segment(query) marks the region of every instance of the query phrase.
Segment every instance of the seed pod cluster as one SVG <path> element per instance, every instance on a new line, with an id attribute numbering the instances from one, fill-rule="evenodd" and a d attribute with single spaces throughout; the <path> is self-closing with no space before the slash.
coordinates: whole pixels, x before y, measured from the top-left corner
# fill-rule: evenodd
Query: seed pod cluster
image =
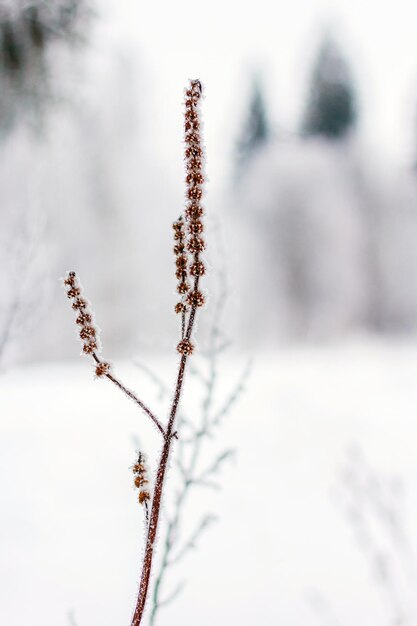
<path id="1" fill-rule="evenodd" d="M 204 227 L 202 219 L 204 212 L 201 202 L 203 195 L 203 186 L 205 181 L 203 171 L 203 152 L 201 135 L 200 104 L 202 93 L 202 87 L 200 81 L 193 79 L 185 93 L 185 151 L 186 173 L 186 202 L 185 215 L 187 227 L 187 236 L 186 249 L 192 258 L 189 273 L 195 280 L 192 288 L 188 287 L 182 294 L 186 294 L 185 303 L 178 303 L 175 310 L 179 313 L 184 311 L 184 306 L 195 308 L 203 306 L 205 302 L 204 294 L 199 290 L 200 277 L 205 274 L 205 266 L 200 257 L 205 248 L 205 243 L 203 235 Z M 184 339 L 176 346 L 181 355 L 192 354 L 193 346 Z"/>
<path id="2" fill-rule="evenodd" d="M 173 224 L 175 245 L 174 248 L 174 253 L 176 257 L 176 278 L 178 279 L 177 290 L 180 295 L 183 296 L 189 291 L 190 287 L 188 281 L 188 274 L 187 270 L 188 260 L 185 242 L 186 237 L 184 220 L 181 215 L 180 218 Z M 178 313 L 186 312 L 183 302 L 178 302 L 174 310 Z"/>
<path id="3" fill-rule="evenodd" d="M 67 296 L 72 302 L 72 308 L 77 312 L 76 323 L 79 327 L 79 337 L 83 345 L 83 350 L 84 354 L 89 355 L 99 351 L 99 343 L 98 330 L 94 323 L 92 310 L 91 312 L 88 301 L 82 296 L 82 287 L 75 272 L 68 272 L 64 280 L 64 284 L 67 289 Z"/>
<path id="4" fill-rule="evenodd" d="M 138 495 L 138 501 L 141 505 L 145 504 L 145 507 L 150 499 L 150 491 L 148 486 L 149 482 L 147 475 L 147 469 L 144 456 L 142 453 L 139 453 L 138 460 L 134 465 L 132 469 L 134 476 L 134 486 L 139 490 Z"/>
<path id="5" fill-rule="evenodd" d="M 110 373 L 111 368 L 110 363 L 98 359 L 97 354 L 101 349 L 99 338 L 99 331 L 94 322 L 94 315 L 86 298 L 82 296 L 83 290 L 81 284 L 75 272 L 72 271 L 67 273 L 63 283 L 66 288 L 67 297 L 72 301 L 72 308 L 77 312 L 76 323 L 78 327 L 78 334 L 83 346 L 83 354 L 94 357 L 97 364 L 95 371 L 96 377 L 103 377 Z"/>

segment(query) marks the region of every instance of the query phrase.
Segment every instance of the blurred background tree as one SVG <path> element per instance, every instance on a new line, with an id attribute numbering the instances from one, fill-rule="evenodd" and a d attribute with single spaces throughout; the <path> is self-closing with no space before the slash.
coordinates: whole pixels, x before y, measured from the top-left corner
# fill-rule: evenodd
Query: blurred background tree
<path id="1" fill-rule="evenodd" d="M 320 136 L 329 139 L 344 139 L 355 126 L 357 115 L 356 95 L 349 68 L 334 40 L 330 35 L 326 35 L 321 44 L 314 66 L 310 82 L 309 95 L 302 125 L 302 133 L 306 136 Z"/>
<path id="2" fill-rule="evenodd" d="M 256 152 L 261 147 L 271 138 L 272 134 L 271 126 L 268 114 L 263 86 L 260 76 L 257 73 L 252 79 L 250 90 L 250 96 L 245 120 L 241 131 L 241 135 L 237 142 L 237 176 L 241 177 L 249 162 Z"/>
<path id="3" fill-rule="evenodd" d="M 36 128 L 41 121 L 45 103 L 52 98 L 50 75 L 47 59 L 51 43 L 65 41 L 69 43 L 81 42 L 81 34 L 85 29 L 88 12 L 84 0 L 34 0 L 29 3 L 21 0 L 17 2 L 2 2 L 0 6 L 0 132 L 3 137 L 9 133 L 19 120 L 26 117 Z"/>

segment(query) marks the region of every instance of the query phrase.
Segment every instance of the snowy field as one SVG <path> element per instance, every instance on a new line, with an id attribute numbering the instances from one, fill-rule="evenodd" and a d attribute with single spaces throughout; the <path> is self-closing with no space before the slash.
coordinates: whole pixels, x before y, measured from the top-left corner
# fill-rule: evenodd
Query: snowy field
<path id="1" fill-rule="evenodd" d="M 236 448 L 235 460 L 223 468 L 220 492 L 196 490 L 190 500 L 190 519 L 197 510 L 212 512 L 220 519 L 202 537 L 198 547 L 179 565 L 170 581 L 172 590 L 182 580 L 187 584 L 175 602 L 160 613 L 158 626 L 230 626 L 315 626 L 383 626 L 393 624 L 417 624 L 415 567 L 411 551 L 417 534 L 417 344 L 365 342 L 328 347 L 283 349 L 280 353 L 257 355 L 245 395 L 226 420 L 211 445 Z M 159 436 L 143 416 L 106 381 L 94 381 L 86 360 L 72 363 L 40 365 L 7 371 L 0 377 L 0 555 L 0 624 L 6 626 L 128 626 L 134 604 L 143 536 L 142 513 L 135 501 L 130 468 L 135 458 L 136 437 L 153 462 Z M 360 482 L 374 482 L 369 500 L 362 494 L 358 499 L 372 536 L 367 542 L 363 525 L 362 543 L 354 529 L 354 509 L 348 505 L 349 480 L 355 475 Z M 159 401 L 153 383 L 133 365 L 123 364 L 117 373 L 163 414 L 167 401 Z M 229 360 L 222 375 L 225 390 L 232 386 L 245 360 Z M 175 374 L 175 360 L 152 363 L 168 382 Z M 383 496 L 372 510 L 372 494 L 388 490 L 393 509 L 385 509 Z M 374 541 L 382 545 L 375 562 L 367 549 Z M 187 378 L 186 395 L 193 395 L 192 377 Z"/>

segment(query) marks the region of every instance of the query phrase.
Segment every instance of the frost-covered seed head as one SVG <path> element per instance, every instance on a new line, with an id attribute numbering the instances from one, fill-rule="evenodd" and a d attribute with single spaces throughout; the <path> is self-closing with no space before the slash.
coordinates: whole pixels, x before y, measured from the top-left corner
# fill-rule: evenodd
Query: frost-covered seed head
<path id="1" fill-rule="evenodd" d="M 103 377 L 109 374 L 111 368 L 110 363 L 103 361 L 99 363 L 95 369 L 95 373 L 97 377 Z"/>
<path id="2" fill-rule="evenodd" d="M 148 490 L 142 490 L 139 492 L 138 499 L 139 502 L 142 506 L 146 501 L 150 500 L 150 494 Z"/>
<path id="3" fill-rule="evenodd" d="M 194 349 L 194 347 L 192 343 L 187 339 L 182 339 L 177 346 L 177 350 L 181 355 L 186 356 L 191 355 Z"/>
<path id="4" fill-rule="evenodd" d="M 93 354 L 97 348 L 97 343 L 94 341 L 90 341 L 92 342 L 85 343 L 83 346 L 83 350 L 85 354 Z"/>
<path id="5" fill-rule="evenodd" d="M 204 263 L 200 261 L 196 261 L 191 265 L 190 270 L 190 274 L 193 276 L 201 276 L 205 274 L 205 267 Z"/>
<path id="6" fill-rule="evenodd" d="M 77 316 L 76 320 L 76 324 L 81 325 L 81 326 L 92 322 L 92 315 L 84 311 L 83 311 Z"/>
<path id="7" fill-rule="evenodd" d="M 188 293 L 186 301 L 191 307 L 201 307 L 204 305 L 205 301 L 204 295 L 199 290 L 195 290 Z"/>
<path id="8" fill-rule="evenodd" d="M 196 255 L 202 252 L 205 248 L 205 243 L 203 239 L 197 237 L 193 237 L 189 240 L 188 245 L 188 249 L 191 253 Z"/>
<path id="9" fill-rule="evenodd" d="M 183 281 L 178 284 L 177 289 L 178 293 L 182 295 L 186 294 L 189 291 L 190 287 L 188 283 L 184 281 Z"/>
<path id="10" fill-rule="evenodd" d="M 190 221 L 199 219 L 203 214 L 204 210 L 201 206 L 195 203 L 191 203 L 186 209 L 185 213 L 188 221 L 189 220 Z"/>
<path id="11" fill-rule="evenodd" d="M 73 302 L 72 307 L 75 310 L 81 310 L 87 307 L 87 303 L 85 299 L 80 297 Z"/>
<path id="12" fill-rule="evenodd" d="M 176 266 L 181 269 L 186 267 L 187 265 L 187 256 L 185 255 L 178 255 L 176 261 Z"/>
<path id="13" fill-rule="evenodd" d="M 149 481 L 147 475 L 147 468 L 144 455 L 141 453 L 139 453 L 139 457 L 137 461 L 132 468 L 134 476 L 134 483 L 135 487 L 139 489 L 138 500 L 140 504 L 143 504 L 150 499 L 150 492 L 149 488 L 144 486 L 149 485 Z"/>
<path id="14" fill-rule="evenodd" d="M 74 298 L 80 295 L 80 293 L 81 293 L 79 288 L 74 286 L 75 287 L 73 287 L 67 291 L 67 297 L 70 299 Z"/>
<path id="15" fill-rule="evenodd" d="M 192 220 L 194 221 L 190 221 L 189 228 L 189 230 L 190 234 L 195 235 L 201 234 L 203 231 L 203 223 L 199 220 Z"/>
<path id="16" fill-rule="evenodd" d="M 96 337 L 96 329 L 92 326 L 83 326 L 80 331 L 79 335 L 82 340 L 88 340 L 92 337 Z"/>

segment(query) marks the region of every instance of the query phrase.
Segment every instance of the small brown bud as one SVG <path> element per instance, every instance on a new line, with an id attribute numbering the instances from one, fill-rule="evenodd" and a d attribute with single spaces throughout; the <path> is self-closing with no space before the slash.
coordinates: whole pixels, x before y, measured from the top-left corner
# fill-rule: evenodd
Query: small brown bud
<path id="1" fill-rule="evenodd" d="M 191 108 L 185 111 L 185 117 L 187 121 L 198 121 L 198 113 L 196 109 L 195 108 Z"/>
<path id="2" fill-rule="evenodd" d="M 204 240 L 198 237 L 192 237 L 188 243 L 188 250 L 193 254 L 197 254 L 203 251 L 205 247 L 205 245 Z"/>
<path id="3" fill-rule="evenodd" d="M 198 158 L 199 154 L 195 154 L 188 162 L 186 165 L 188 171 L 200 171 L 202 168 L 202 162 L 200 158 Z"/>
<path id="4" fill-rule="evenodd" d="M 144 464 L 137 462 L 139 463 L 135 463 L 132 469 L 133 473 L 142 474 L 146 472 L 146 468 Z"/>
<path id="5" fill-rule="evenodd" d="M 174 246 L 174 253 L 177 255 L 183 254 L 185 250 L 185 246 L 183 242 L 180 242 Z"/>
<path id="6" fill-rule="evenodd" d="M 202 216 L 204 212 L 203 208 L 200 205 L 193 203 L 187 207 L 185 212 L 187 219 L 192 221 L 196 220 Z"/>
<path id="7" fill-rule="evenodd" d="M 198 144 L 200 140 L 200 137 L 198 133 L 194 132 L 188 132 L 185 138 L 186 143 L 189 144 Z"/>
<path id="8" fill-rule="evenodd" d="M 191 265 L 190 270 L 191 275 L 196 276 L 201 276 L 205 274 L 205 267 L 204 263 L 200 261 L 196 261 Z"/>
<path id="9" fill-rule="evenodd" d="M 92 319 L 92 315 L 82 310 L 76 319 L 76 323 L 79 325 L 83 325 L 91 323 Z"/>
<path id="10" fill-rule="evenodd" d="M 140 491 L 138 496 L 138 500 L 140 504 L 144 504 L 144 502 L 150 500 L 150 495 L 149 491 L 145 490 L 141 490 L 143 491 Z"/>
<path id="11" fill-rule="evenodd" d="M 69 272 L 67 276 L 64 280 L 64 284 L 71 287 L 75 285 L 76 281 L 76 277 L 75 272 Z"/>
<path id="12" fill-rule="evenodd" d="M 187 197 L 191 200 L 199 200 L 202 198 L 203 192 L 201 188 L 197 186 L 194 186 L 187 189 Z"/>
<path id="13" fill-rule="evenodd" d="M 137 488 L 139 488 L 148 483 L 148 481 L 143 474 L 144 473 L 139 473 L 136 477 L 135 475 L 134 484 Z"/>
<path id="14" fill-rule="evenodd" d="M 175 313 L 177 313 L 178 314 L 186 311 L 186 306 L 181 302 L 180 302 L 175 305 Z"/>
<path id="15" fill-rule="evenodd" d="M 184 128 L 186 132 L 191 131 L 198 131 L 200 127 L 200 123 L 196 120 L 188 119 L 187 120 L 184 125 Z M 191 118 L 191 116 L 187 115 L 187 112 L 186 114 L 186 118 Z"/>
<path id="16" fill-rule="evenodd" d="M 179 283 L 177 287 L 177 290 L 179 294 L 183 295 L 188 292 L 188 291 L 190 288 L 189 284 L 187 282 L 183 281 Z"/>
<path id="17" fill-rule="evenodd" d="M 81 290 L 77 287 L 73 286 L 75 287 L 73 287 L 67 291 L 67 297 L 71 299 L 72 298 L 74 298 L 80 295 L 81 294 Z"/>
<path id="18" fill-rule="evenodd" d="M 179 255 L 176 259 L 176 266 L 179 268 L 186 268 L 187 264 L 187 260 L 188 260 L 186 255 Z"/>
<path id="19" fill-rule="evenodd" d="M 192 234 L 197 235 L 202 233 L 203 231 L 203 223 L 199 220 L 192 220 L 189 224 L 189 232 Z"/>
<path id="20" fill-rule="evenodd" d="M 177 232 L 183 230 L 184 224 L 182 220 L 180 220 L 178 221 L 173 223 L 173 230 Z"/>
<path id="21" fill-rule="evenodd" d="M 83 349 L 84 353 L 87 354 L 91 354 L 97 349 L 97 345 L 95 341 L 91 341 L 91 342 L 84 344 Z"/>
<path id="22" fill-rule="evenodd" d="M 197 290 L 198 291 L 193 291 L 188 294 L 187 297 L 187 302 L 190 306 L 195 307 L 200 307 L 204 305 L 205 301 L 204 295 L 201 292 Z"/>
<path id="23" fill-rule="evenodd" d="M 194 347 L 192 343 L 187 339 L 183 339 L 177 346 L 177 350 L 181 355 L 186 356 L 191 355 L 194 349 Z"/>
<path id="24" fill-rule="evenodd" d="M 103 361 L 99 363 L 95 369 L 95 373 L 97 377 L 101 377 L 105 376 L 109 373 L 110 369 L 111 368 L 110 363 Z"/>
<path id="25" fill-rule="evenodd" d="M 79 297 L 73 302 L 72 307 L 75 310 L 80 310 L 84 309 L 87 305 L 87 302 L 81 297 Z"/>
<path id="26" fill-rule="evenodd" d="M 186 159 L 195 159 L 195 161 L 192 165 L 193 168 L 197 163 L 197 168 L 195 169 L 200 169 L 202 162 L 199 160 L 203 155 L 202 149 L 198 146 L 194 146 L 192 147 L 187 147 L 185 150 L 185 155 Z M 191 161 L 189 164 L 191 165 Z"/>
<path id="27" fill-rule="evenodd" d="M 199 79 L 192 79 L 190 82 L 191 88 L 194 94 L 199 98 L 201 96 L 202 92 L 202 85 Z"/>
<path id="28" fill-rule="evenodd" d="M 83 326 L 83 327 L 80 332 L 79 335 L 82 340 L 87 340 L 93 337 L 95 337 L 96 333 L 96 329 L 92 326 Z"/>
<path id="29" fill-rule="evenodd" d="M 196 185 L 200 185 L 204 183 L 204 179 L 203 175 L 199 172 L 191 172 L 186 176 L 186 180 L 187 184 L 191 184 L 192 183 Z"/>

